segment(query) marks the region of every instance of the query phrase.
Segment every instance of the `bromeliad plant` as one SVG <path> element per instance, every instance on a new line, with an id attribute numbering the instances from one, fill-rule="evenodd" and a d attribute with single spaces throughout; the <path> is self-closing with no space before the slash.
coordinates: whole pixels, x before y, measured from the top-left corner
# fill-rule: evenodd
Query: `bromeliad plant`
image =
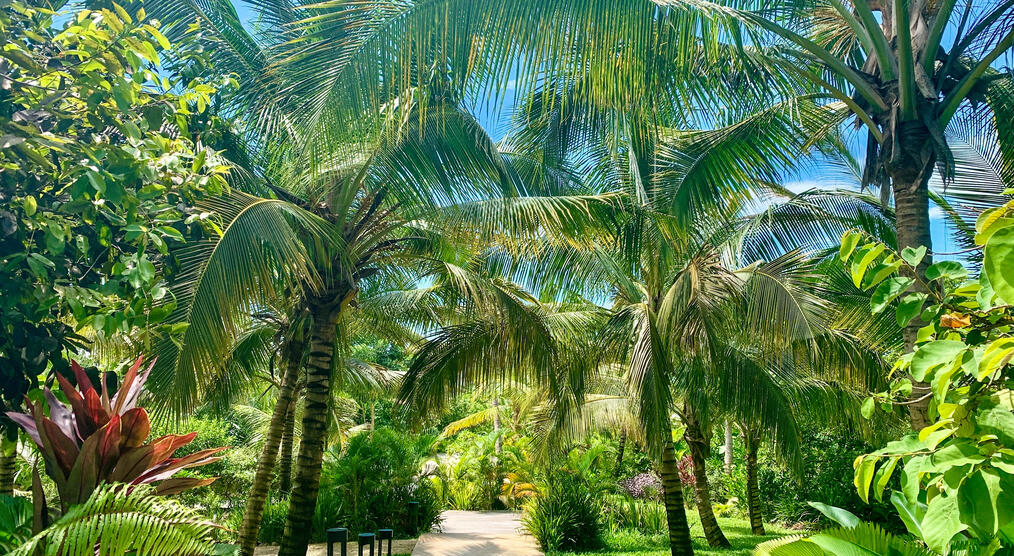
<path id="1" fill-rule="evenodd" d="M 63 512 L 87 500 L 98 485 L 105 483 L 152 484 L 154 494 L 166 495 L 209 484 L 214 478 L 172 477 L 181 470 L 204 465 L 220 460 L 215 455 L 226 448 L 205 449 L 181 458 L 170 457 L 176 450 L 192 441 L 197 433 L 163 436 L 147 443 L 151 425 L 147 412 L 136 404 L 153 364 L 140 373 L 143 356 L 137 359 L 127 372 L 120 387 L 111 394 L 105 375 L 100 378 L 101 387 L 97 390 L 82 367 L 74 361 L 71 366 L 77 383 L 76 387 L 60 373 L 55 374 L 66 404 L 48 386 L 44 390 L 45 404 L 26 400 L 30 413 L 7 412 L 8 416 L 25 430 L 38 447 L 46 463 L 46 471 L 56 484 Z M 48 406 L 48 416 L 44 412 L 44 405 Z"/>
<path id="2" fill-rule="evenodd" d="M 876 314 L 894 306 L 899 327 L 919 318 L 921 326 L 914 351 L 898 358 L 889 390 L 870 396 L 862 406 L 865 415 L 910 403 L 913 381 L 927 382 L 931 424 L 875 452 L 856 459 L 854 483 L 864 501 L 872 494 L 881 501 L 895 471 L 900 471 L 900 489 L 889 495 L 908 531 L 928 546 L 927 552 L 833 507 L 821 509 L 843 526 L 805 539 L 783 539 L 766 545 L 758 554 L 797 554 L 813 548 L 812 542 L 829 554 L 856 553 L 856 545 L 879 554 L 888 549 L 914 554 L 991 554 L 1014 545 L 1014 413 L 1014 305 L 1014 201 L 983 213 L 977 220 L 975 242 L 983 248 L 983 270 L 977 278 L 967 279 L 969 271 L 957 261 L 940 261 L 926 268 L 924 281 L 916 272 L 926 248 L 907 248 L 897 255 L 880 243 L 865 241 L 859 233 L 844 235 L 840 255 L 849 268 L 856 285 L 872 291 L 872 308 Z"/>

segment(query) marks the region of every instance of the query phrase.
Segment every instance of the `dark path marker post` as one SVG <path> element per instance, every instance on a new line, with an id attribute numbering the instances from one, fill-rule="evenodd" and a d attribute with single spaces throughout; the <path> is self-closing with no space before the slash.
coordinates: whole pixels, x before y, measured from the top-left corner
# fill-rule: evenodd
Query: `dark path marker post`
<path id="1" fill-rule="evenodd" d="M 347 545 L 349 534 L 347 528 L 332 528 L 327 530 L 327 556 L 334 556 L 334 543 L 340 543 L 340 556 L 347 556 Z"/>
<path id="2" fill-rule="evenodd" d="M 419 513 L 420 503 L 417 501 L 412 501 L 408 503 L 409 521 L 412 535 L 419 535 L 420 523 L 419 525 L 420 517 Z"/>
<path id="3" fill-rule="evenodd" d="M 377 548 L 378 556 L 383 556 L 383 541 L 387 539 L 387 556 L 391 556 L 392 552 L 393 538 L 393 529 L 379 529 L 376 534 L 377 542 Z"/>

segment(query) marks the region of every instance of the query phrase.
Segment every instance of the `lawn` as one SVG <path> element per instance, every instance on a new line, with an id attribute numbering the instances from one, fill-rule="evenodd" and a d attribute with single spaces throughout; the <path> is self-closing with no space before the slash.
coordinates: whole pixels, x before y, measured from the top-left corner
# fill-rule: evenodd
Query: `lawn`
<path id="1" fill-rule="evenodd" d="M 743 519 L 719 518 L 720 525 L 732 545 L 732 549 L 716 549 L 708 546 L 696 515 L 689 515 L 692 534 L 694 538 L 695 553 L 699 555 L 749 555 L 757 544 L 784 535 L 799 533 L 771 524 L 766 524 L 767 536 L 756 536 L 751 534 L 749 522 Z M 660 556 L 669 554 L 668 539 L 666 534 L 647 535 L 636 531 L 629 530 L 609 533 L 605 536 L 607 547 L 596 551 L 580 552 L 550 552 L 549 555 L 564 555 L 575 556 L 597 554 L 606 554 L 622 556 Z"/>

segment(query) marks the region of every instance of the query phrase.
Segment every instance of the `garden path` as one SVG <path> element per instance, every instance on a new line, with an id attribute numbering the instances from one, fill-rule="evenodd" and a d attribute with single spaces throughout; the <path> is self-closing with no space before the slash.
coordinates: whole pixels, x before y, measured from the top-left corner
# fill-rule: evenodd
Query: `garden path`
<path id="1" fill-rule="evenodd" d="M 534 539 L 525 532 L 520 522 L 520 514 L 512 512 L 498 511 L 446 511 L 442 513 L 443 519 L 441 531 L 425 534 L 420 537 L 411 556 L 539 556 L 543 555 Z"/>

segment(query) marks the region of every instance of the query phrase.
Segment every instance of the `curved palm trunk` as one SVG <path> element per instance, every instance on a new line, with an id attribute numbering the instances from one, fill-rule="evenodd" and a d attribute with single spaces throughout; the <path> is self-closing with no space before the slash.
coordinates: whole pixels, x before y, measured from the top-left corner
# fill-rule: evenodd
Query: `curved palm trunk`
<path id="1" fill-rule="evenodd" d="M 278 399 L 274 408 L 261 454 L 258 459 L 258 463 L 239 534 L 240 555 L 245 556 L 252 556 L 258 539 L 259 530 L 274 469 L 280 440 L 286 425 L 286 419 L 294 405 L 295 388 L 299 372 L 299 367 L 305 347 L 303 342 L 291 339 L 286 346 L 286 367 L 279 390 Z"/>
<path id="2" fill-rule="evenodd" d="M 703 529 L 709 545 L 715 547 L 727 547 L 731 546 L 721 529 L 714 514 L 710 494 L 710 487 L 706 472 L 706 459 L 710 450 L 709 443 L 700 426 L 692 419 L 688 419 L 687 426 L 684 437 L 688 444 L 693 464 L 694 485 L 697 502 L 697 507 Z"/>
<path id="3" fill-rule="evenodd" d="M 296 465 L 288 513 L 283 536 L 278 556 L 301 556 L 305 554 L 311 533 L 319 486 L 322 460 L 326 439 L 328 412 L 331 390 L 331 371 L 334 356 L 338 305 L 343 296 L 334 296 L 332 303 L 320 305 L 313 310 L 313 323 L 307 369 L 304 411 L 302 421 L 302 435 Z"/>
<path id="4" fill-rule="evenodd" d="M 732 426 L 728 419 L 726 420 L 724 428 L 724 472 L 727 474 L 731 474 L 734 460 L 733 457 L 734 443 Z"/>
<path id="5" fill-rule="evenodd" d="M 617 452 L 617 456 L 613 472 L 613 478 L 618 478 L 621 472 L 622 464 L 624 455 L 625 447 L 627 440 L 627 435 L 625 430 L 621 430 Z"/>
<path id="6" fill-rule="evenodd" d="M 744 436 L 746 452 L 747 498 L 751 530 L 754 535 L 767 535 L 764 528 L 757 472 L 757 457 L 760 441 L 759 435 L 754 431 L 744 428 Z"/>
<path id="7" fill-rule="evenodd" d="M 663 488 L 671 556 L 692 556 L 694 552 L 683 498 L 683 485 L 680 479 L 673 442 L 670 433 L 663 441 L 660 475 Z"/>
<path id="8" fill-rule="evenodd" d="M 13 496 L 14 484 L 14 477 L 15 465 L 17 454 L 16 450 L 17 446 L 17 436 L 11 441 L 1 430 L 0 433 L 0 468 L 0 495 Z"/>
<path id="9" fill-rule="evenodd" d="M 291 489 L 292 454 L 293 454 L 294 434 L 294 426 L 296 403 L 292 402 L 289 406 L 284 423 L 284 429 L 282 433 L 279 451 L 278 472 L 278 479 L 279 491 L 283 494 L 288 494 Z"/>
<path id="10" fill-rule="evenodd" d="M 928 252 L 916 270 L 922 276 L 932 261 L 932 244 L 929 213 L 928 179 L 936 159 L 929 144 L 928 131 L 924 131 L 925 125 L 920 122 L 906 122 L 900 124 L 897 132 L 896 145 L 898 152 L 887 164 L 895 198 L 896 223 L 898 248 L 926 246 Z M 929 384 L 920 382 L 913 382 L 912 403 L 909 407 L 911 427 L 917 432 L 931 423 L 929 416 Z M 917 317 L 902 331 L 907 353 L 914 348 L 918 330 L 924 324 Z M 912 288 L 916 291 L 924 289 L 918 281 Z"/>

